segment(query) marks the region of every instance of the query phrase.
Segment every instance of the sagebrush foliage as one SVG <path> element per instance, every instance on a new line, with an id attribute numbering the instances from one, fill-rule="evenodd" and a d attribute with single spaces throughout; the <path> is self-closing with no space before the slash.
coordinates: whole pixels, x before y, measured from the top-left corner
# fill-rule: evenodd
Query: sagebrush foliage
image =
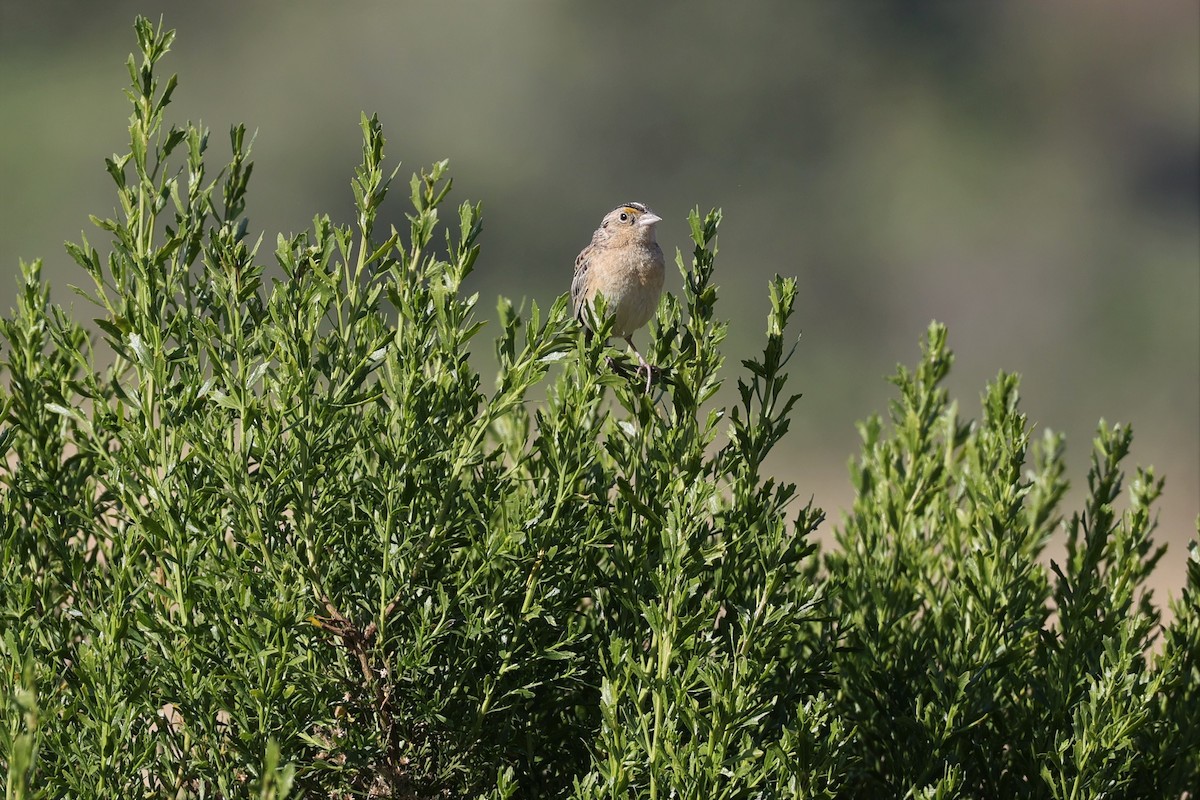
<path id="1" fill-rule="evenodd" d="M 120 205 L 114 218 L 92 218 L 108 241 L 67 245 L 90 282 L 79 292 L 99 309 L 95 336 L 51 302 L 37 263 L 23 266 L 17 309 L 0 324 L 0 671 L 0 771 L 9 797 L 863 797 L 1174 797 L 1197 788 L 1200 705 L 1200 566 L 1193 551 L 1187 588 L 1156 652 L 1159 619 L 1143 585 L 1160 553 L 1149 538 L 1161 479 L 1139 470 L 1125 512 L 1116 511 L 1130 429 L 1101 426 L 1085 510 L 1066 521 L 1070 557 L 1047 572 L 1037 556 L 1062 526 L 1063 440 L 1048 433 L 1033 446 L 1010 374 L 988 387 L 979 421 L 964 421 L 940 385 L 951 366 L 944 328 L 932 326 L 917 371 L 899 370 L 890 430 L 877 418 L 863 424 L 864 451 L 852 470 L 859 498 L 823 560 L 809 539 L 823 513 L 761 472 L 765 457 L 785 433 L 796 398 L 784 381 L 796 281 L 776 278 L 762 356 L 743 362 L 734 407 L 718 405 L 725 325 L 715 314 L 714 258 L 719 212 L 690 215 L 694 249 L 681 300 L 668 295 L 654 325 L 653 358 L 670 376 L 651 396 L 606 366 L 603 336 L 586 345 L 562 300 L 526 315 L 501 300 L 495 388 L 486 388 L 467 357 L 482 324 L 460 286 L 479 256 L 480 208 L 464 203 L 443 235 L 449 181 L 444 161 L 412 177 L 408 231 L 377 232 L 375 217 L 391 186 L 378 119 L 363 117 L 363 161 L 353 180 L 357 224 L 342 227 L 319 215 L 308 232 L 277 238 L 273 279 L 247 229 L 248 147 L 242 127 L 231 130 L 232 161 L 215 177 L 207 171 L 208 131 L 164 121 L 175 78 L 160 85 L 155 69 L 174 35 L 138 20 L 140 59 L 130 58 L 130 152 L 107 160 Z"/>
<path id="2" fill-rule="evenodd" d="M 864 452 L 852 469 L 858 500 L 825 564 L 836 587 L 832 613 L 846 634 L 831 670 L 840 689 L 839 709 L 858 726 L 849 785 L 857 797 L 891 793 L 898 786 L 927 797 L 1173 797 L 1197 782 L 1196 724 L 1180 724 L 1177 691 L 1166 691 L 1165 680 L 1196 684 L 1196 657 L 1178 648 L 1181 627 L 1195 626 L 1196 557 L 1193 550 L 1188 590 L 1167 635 L 1172 645 L 1150 664 L 1146 658 L 1160 619 L 1143 585 L 1164 550 L 1153 548 L 1151 506 L 1164 485 L 1150 470 L 1137 470 L 1125 513 L 1114 512 L 1123 477 L 1119 467 L 1133 439 L 1129 427 L 1100 425 L 1088 479 L 1090 501 L 1066 523 L 1068 558 L 1064 565 L 1051 562 L 1051 577 L 1038 559 L 1051 535 L 1064 526 L 1058 508 L 1066 487 L 1062 437 L 1047 432 L 1035 443 L 1018 405 L 1016 376 L 1000 374 L 983 396 L 983 418 L 965 423 L 940 385 L 952 363 L 943 326 L 932 326 L 917 373 L 901 368 L 893 379 L 902 396 L 892 406 L 893 434 L 885 438 L 878 417 L 861 425 Z"/>

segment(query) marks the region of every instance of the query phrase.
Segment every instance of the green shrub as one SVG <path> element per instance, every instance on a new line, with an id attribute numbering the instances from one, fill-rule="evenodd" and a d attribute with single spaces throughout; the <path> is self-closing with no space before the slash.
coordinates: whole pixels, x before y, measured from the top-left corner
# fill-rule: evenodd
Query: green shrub
<path id="1" fill-rule="evenodd" d="M 898 371 L 889 431 L 878 418 L 863 424 L 864 453 L 852 468 L 858 499 L 823 562 L 810 538 L 823 513 L 761 471 L 798 398 L 785 387 L 794 280 L 774 279 L 764 353 L 743 363 L 734 407 L 718 406 L 725 325 L 715 315 L 714 259 L 719 212 L 690 215 L 694 258 L 679 262 L 685 295 L 665 299 L 654 327 L 654 361 L 670 368 L 654 395 L 606 367 L 603 336 L 587 344 L 560 301 L 525 315 L 501 300 L 495 389 L 485 389 L 467 354 L 482 325 L 460 287 L 479 255 L 480 207 L 466 203 L 439 240 L 450 185 L 444 161 L 412 177 L 410 229 L 379 234 L 374 221 L 396 173 L 384 174 L 381 125 L 365 117 L 353 228 L 318 216 L 310 231 L 276 240 L 274 278 L 247 230 L 248 148 L 242 127 L 231 130 L 232 160 L 215 178 L 206 169 L 208 131 L 163 121 L 175 78 L 161 85 L 155 69 L 174 36 L 138 19 L 140 60 L 130 57 L 130 152 L 105 162 L 119 192 L 117 219 L 92 218 L 108 242 L 67 245 L 90 280 L 79 293 L 98 308 L 94 335 L 51 303 L 37 263 L 23 266 L 17 309 L 0 327 L 0 582 L 1 772 L 11 797 L 866 797 L 1173 797 L 1196 790 L 1200 733 L 1200 563 L 1191 556 L 1188 586 L 1163 634 L 1144 582 L 1160 554 L 1149 538 L 1161 479 L 1138 470 L 1126 512 L 1115 512 L 1130 429 L 1101 426 L 1084 510 L 1066 523 L 1070 556 L 1047 572 L 1038 556 L 1062 523 L 1063 440 L 1048 433 L 1033 448 L 1012 375 L 1000 375 L 985 393 L 981 420 L 964 422 L 940 385 L 951 366 L 944 327 L 931 326 L 917 372 Z"/>

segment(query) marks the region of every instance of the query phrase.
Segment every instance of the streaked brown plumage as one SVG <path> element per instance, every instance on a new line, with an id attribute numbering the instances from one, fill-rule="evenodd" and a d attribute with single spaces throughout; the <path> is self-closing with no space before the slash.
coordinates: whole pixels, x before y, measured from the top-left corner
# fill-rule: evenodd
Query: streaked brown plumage
<path id="1" fill-rule="evenodd" d="M 662 251 L 655 238 L 655 226 L 661 219 L 641 203 L 628 203 L 619 206 L 607 214 L 593 236 L 591 243 L 581 251 L 576 260 L 571 289 L 572 306 L 575 317 L 586 325 L 584 308 L 592 303 L 598 292 L 605 297 L 608 313 L 614 318 L 613 334 L 624 339 L 633 350 L 639 361 L 639 372 L 646 370 L 646 390 L 650 388 L 654 368 L 644 359 L 632 341 L 633 333 L 647 323 L 655 314 L 665 280 L 665 264 Z"/>

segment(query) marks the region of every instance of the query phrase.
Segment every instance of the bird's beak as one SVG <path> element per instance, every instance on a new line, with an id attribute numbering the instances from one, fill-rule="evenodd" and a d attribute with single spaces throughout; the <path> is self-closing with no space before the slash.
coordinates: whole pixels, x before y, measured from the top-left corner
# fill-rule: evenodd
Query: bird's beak
<path id="1" fill-rule="evenodd" d="M 651 212 L 646 212 L 638 218 L 638 226 L 651 226 L 663 220 L 662 218 Z"/>

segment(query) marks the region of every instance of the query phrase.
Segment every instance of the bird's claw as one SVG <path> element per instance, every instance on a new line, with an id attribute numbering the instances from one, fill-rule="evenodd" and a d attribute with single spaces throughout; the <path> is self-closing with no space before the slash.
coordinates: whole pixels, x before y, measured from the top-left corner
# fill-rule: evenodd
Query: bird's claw
<path id="1" fill-rule="evenodd" d="M 649 394 L 651 387 L 654 374 L 654 368 L 648 363 L 643 360 L 635 372 L 635 376 L 639 376 L 644 368 L 646 373 L 645 392 Z"/>
<path id="2" fill-rule="evenodd" d="M 652 385 L 661 374 L 663 370 L 650 364 L 643 359 L 633 372 L 633 376 L 639 378 L 644 371 L 646 377 L 644 385 L 646 393 L 650 392 Z M 605 356 L 605 362 L 613 372 L 625 376 L 630 376 L 629 365 L 625 362 L 613 356 Z"/>

